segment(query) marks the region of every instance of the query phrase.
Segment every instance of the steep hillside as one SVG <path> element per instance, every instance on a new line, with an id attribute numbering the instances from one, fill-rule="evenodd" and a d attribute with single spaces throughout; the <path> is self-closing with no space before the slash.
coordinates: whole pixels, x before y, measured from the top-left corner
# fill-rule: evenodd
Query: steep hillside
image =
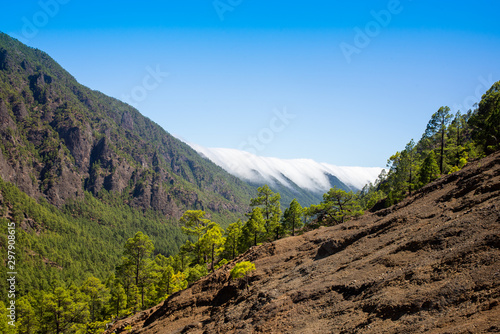
<path id="1" fill-rule="evenodd" d="M 250 274 L 248 290 L 241 282 L 229 280 L 229 271 L 234 261 L 194 284 L 186 290 L 176 293 L 160 305 L 114 324 L 108 333 L 122 333 L 127 326 L 132 327 L 132 333 L 480 333 L 500 331 L 500 151 L 484 159 L 468 164 L 463 170 L 434 181 L 397 205 L 362 217 L 344 224 L 318 230 L 254 247 L 235 261 L 249 260 L 254 262 L 257 270 Z"/>
<path id="2" fill-rule="evenodd" d="M 131 206 L 143 210 L 151 209 L 167 216 L 177 218 L 188 208 L 202 209 L 230 220 L 245 211 L 253 188 L 200 156 L 187 145 L 173 137 L 152 121 L 142 116 L 137 110 L 126 104 L 80 85 L 76 80 L 44 52 L 28 47 L 0 32 L 0 175 L 5 181 L 12 182 L 24 192 L 35 198 L 44 197 L 52 204 L 61 207 L 70 199 L 83 199 L 85 190 L 97 197 L 107 192 L 119 196 Z"/>

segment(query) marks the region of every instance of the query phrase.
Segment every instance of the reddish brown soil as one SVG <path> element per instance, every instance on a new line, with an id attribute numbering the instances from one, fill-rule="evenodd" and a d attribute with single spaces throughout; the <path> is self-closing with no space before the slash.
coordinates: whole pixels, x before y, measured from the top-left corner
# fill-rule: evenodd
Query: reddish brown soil
<path id="1" fill-rule="evenodd" d="M 229 271 L 234 262 L 226 266 L 173 296 L 158 306 L 116 323 L 107 333 L 123 333 L 125 327 L 131 325 L 134 333 L 475 333 L 500 332 L 500 152 L 470 164 L 457 173 L 444 177 L 425 187 L 413 196 L 395 206 L 334 227 L 323 228 L 252 248 L 235 261 L 251 260 L 255 263 L 257 270 L 250 275 L 248 290 L 243 283 L 229 280 Z"/>

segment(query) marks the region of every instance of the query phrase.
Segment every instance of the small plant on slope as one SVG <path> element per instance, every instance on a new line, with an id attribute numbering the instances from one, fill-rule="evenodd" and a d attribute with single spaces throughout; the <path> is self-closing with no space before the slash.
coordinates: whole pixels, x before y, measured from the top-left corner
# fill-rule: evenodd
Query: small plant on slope
<path id="1" fill-rule="evenodd" d="M 230 276 L 232 279 L 236 279 L 245 278 L 245 283 L 248 290 L 248 275 L 250 272 L 255 270 L 255 264 L 249 261 L 244 261 L 239 263 L 238 263 L 232 268 L 230 272 Z"/>

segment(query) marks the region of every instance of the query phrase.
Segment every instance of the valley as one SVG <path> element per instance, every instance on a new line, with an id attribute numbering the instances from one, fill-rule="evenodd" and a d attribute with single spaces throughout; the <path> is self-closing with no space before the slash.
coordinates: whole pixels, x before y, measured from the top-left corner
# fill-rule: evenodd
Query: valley
<path id="1" fill-rule="evenodd" d="M 500 81 L 492 84 L 475 107 L 463 113 L 442 105 L 432 114 L 420 140 L 413 139 L 388 158 L 386 168 L 337 166 L 308 159 L 280 159 L 229 148 L 209 148 L 181 141 L 128 104 L 80 84 L 69 72 L 43 51 L 28 46 L 0 32 L 0 255 L 11 270 L 0 272 L 0 316 L 10 321 L 0 321 L 0 332 L 8 334 L 117 333 L 478 333 L 499 331 L 500 189 Z M 15 312 L 6 306 L 16 304 Z"/>

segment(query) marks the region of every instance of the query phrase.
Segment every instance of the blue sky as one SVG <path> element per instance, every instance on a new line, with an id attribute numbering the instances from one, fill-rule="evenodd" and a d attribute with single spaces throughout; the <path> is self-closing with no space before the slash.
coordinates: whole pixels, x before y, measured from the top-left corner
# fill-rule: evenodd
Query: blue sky
<path id="1" fill-rule="evenodd" d="M 3 3 L 0 15 L 0 30 L 48 53 L 83 84 L 130 103 L 169 132 L 190 142 L 209 147 L 240 148 L 260 155 L 284 158 L 307 158 L 338 165 L 365 166 L 385 166 L 387 158 L 413 138 L 419 140 L 432 113 L 447 104 L 454 111 L 467 111 L 494 82 L 500 80 L 500 25 L 498 21 L 499 1 L 448 1 L 434 2 L 421 0 L 357 1 L 283 1 L 243 0 L 113 1 L 41 0 Z"/>

